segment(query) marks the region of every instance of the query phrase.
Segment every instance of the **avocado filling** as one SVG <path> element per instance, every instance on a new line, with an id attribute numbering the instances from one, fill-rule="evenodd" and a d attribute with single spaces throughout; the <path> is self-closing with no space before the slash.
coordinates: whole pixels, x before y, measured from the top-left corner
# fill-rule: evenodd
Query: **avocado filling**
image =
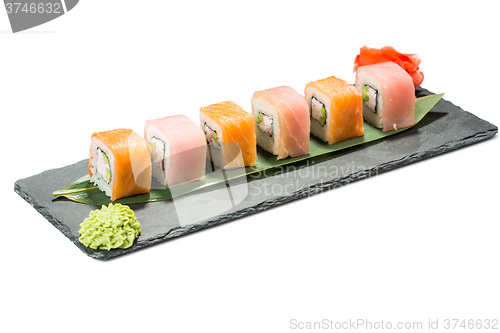
<path id="1" fill-rule="evenodd" d="M 159 166 L 163 170 L 165 169 L 164 165 L 165 155 L 165 145 L 164 141 L 158 138 L 153 136 L 152 138 L 151 136 L 150 143 L 149 141 L 150 147 L 151 159 L 154 165 Z"/>
<path id="2" fill-rule="evenodd" d="M 111 180 L 112 175 L 111 172 L 110 163 L 109 159 L 107 155 L 101 148 L 97 148 L 96 170 L 97 173 L 102 176 L 105 181 L 109 184 Z"/>
<path id="3" fill-rule="evenodd" d="M 326 122 L 327 115 L 326 114 L 326 109 L 325 105 L 318 100 L 318 99 L 313 96 L 311 99 L 311 118 L 316 120 L 321 124 L 319 125 L 324 126 Z"/>
<path id="4" fill-rule="evenodd" d="M 367 85 L 364 85 L 362 89 L 362 99 L 365 105 L 375 113 L 377 113 L 377 103 L 378 91 Z"/>
<path id="5" fill-rule="evenodd" d="M 257 127 L 263 132 L 269 136 L 273 137 L 273 118 L 261 112 L 259 112 L 257 116 Z"/>
<path id="6" fill-rule="evenodd" d="M 207 144 L 208 144 L 218 149 L 220 149 L 220 146 L 219 137 L 216 131 L 214 130 L 205 123 L 204 126 L 204 130 L 206 138 Z"/>

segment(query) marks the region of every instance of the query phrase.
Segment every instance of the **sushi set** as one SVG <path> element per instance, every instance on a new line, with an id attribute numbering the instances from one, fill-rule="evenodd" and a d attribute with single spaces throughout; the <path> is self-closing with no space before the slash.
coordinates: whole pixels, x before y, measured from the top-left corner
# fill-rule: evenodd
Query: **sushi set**
<path id="1" fill-rule="evenodd" d="M 283 86 L 255 92 L 251 100 L 252 112 L 248 112 L 234 102 L 227 101 L 200 108 L 199 126 L 183 114 L 145 121 L 144 137 L 128 129 L 117 129 L 92 134 L 89 159 L 58 169 L 51 170 L 16 182 L 15 191 L 35 208 L 84 252 L 94 258 L 107 259 L 176 237 L 260 211 L 293 200 L 308 196 L 489 138 L 497 133 L 497 127 L 476 117 L 420 87 L 423 77 L 418 67 L 420 60 L 414 55 L 400 54 L 392 48 L 372 49 L 363 47 L 355 60 L 356 81 L 354 85 L 334 76 L 306 83 L 303 96 L 291 87 Z M 126 246 L 109 246 L 109 236 L 86 233 L 87 243 L 82 243 L 80 226 L 94 209 L 107 204 L 130 204 L 141 227 L 132 231 L 137 239 L 124 236 Z M 75 181 L 74 174 L 83 176 Z"/>

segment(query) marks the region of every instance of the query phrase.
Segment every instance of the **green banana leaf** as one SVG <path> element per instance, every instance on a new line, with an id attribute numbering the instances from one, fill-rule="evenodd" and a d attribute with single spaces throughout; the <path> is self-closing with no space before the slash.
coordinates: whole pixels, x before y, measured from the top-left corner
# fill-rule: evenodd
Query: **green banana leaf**
<path id="1" fill-rule="evenodd" d="M 236 178 L 257 173 L 266 174 L 264 171 L 285 165 L 309 159 L 336 151 L 378 140 L 397 134 L 410 128 L 410 127 L 384 132 L 364 122 L 364 128 L 365 134 L 361 137 L 351 139 L 331 145 L 329 145 L 311 136 L 310 147 L 310 154 L 298 157 L 277 160 L 275 156 L 261 149 L 257 150 L 257 163 L 255 167 L 249 167 L 237 169 L 223 170 L 207 173 L 204 179 L 187 184 L 178 186 L 174 188 L 154 188 L 147 194 L 142 194 L 116 200 L 115 203 L 132 204 L 169 200 L 191 192 L 212 186 Z M 106 205 L 112 202 L 110 198 L 96 186 L 91 182 L 87 174 L 64 188 L 53 192 L 53 196 L 58 197 L 65 197 L 73 201 L 93 205 Z M 442 97 L 445 94 L 434 94 L 416 99 L 415 112 L 417 123 L 425 116 Z"/>

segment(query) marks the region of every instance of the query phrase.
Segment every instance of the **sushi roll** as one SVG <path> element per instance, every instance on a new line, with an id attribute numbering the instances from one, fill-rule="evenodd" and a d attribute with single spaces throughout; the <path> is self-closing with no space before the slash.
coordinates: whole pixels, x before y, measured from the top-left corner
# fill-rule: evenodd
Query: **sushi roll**
<path id="1" fill-rule="evenodd" d="M 201 179 L 205 176 L 206 156 L 207 148 L 203 131 L 193 122 L 187 117 L 183 115 L 177 115 L 158 119 L 146 121 L 145 128 L 145 138 L 150 147 L 153 176 L 163 185 L 171 187 Z"/>
<path id="2" fill-rule="evenodd" d="M 293 88 L 286 86 L 282 86 L 266 90 L 255 92 L 252 99 L 252 111 L 256 126 L 256 137 L 258 145 L 267 151 L 277 156 L 277 159 L 283 159 L 289 156 L 294 157 L 309 154 L 310 128 L 309 107 L 303 96 L 296 92 Z"/>
<path id="3" fill-rule="evenodd" d="M 372 65 L 360 66 L 356 72 L 356 86 L 362 94 L 363 106 L 363 116 L 366 122 L 385 131 L 395 130 L 416 124 L 415 113 L 415 94 L 413 81 L 409 74 L 398 65 L 392 62 L 384 62 Z"/>
<path id="4" fill-rule="evenodd" d="M 149 193 L 151 185 L 151 162 L 148 147 L 146 141 L 138 134 L 129 129 L 117 129 L 109 131 L 93 133 L 91 139 L 89 165 L 89 174 L 92 182 L 101 190 L 114 201 L 126 197 L 138 194 Z"/>
<path id="5" fill-rule="evenodd" d="M 254 120 L 252 115 L 232 101 L 227 101 L 200 108 L 200 118 L 202 130 L 204 131 L 208 148 L 207 155 L 214 164 L 221 168 L 235 168 L 247 166 L 255 166 L 257 158 L 256 149 L 256 138 Z"/>
<path id="6" fill-rule="evenodd" d="M 311 134 L 328 143 L 332 144 L 364 135 L 362 108 L 362 99 L 361 94 L 356 87 L 341 79 L 333 76 L 324 79 L 311 82 L 306 85 L 305 92 L 306 100 L 309 106 L 311 122 Z"/>

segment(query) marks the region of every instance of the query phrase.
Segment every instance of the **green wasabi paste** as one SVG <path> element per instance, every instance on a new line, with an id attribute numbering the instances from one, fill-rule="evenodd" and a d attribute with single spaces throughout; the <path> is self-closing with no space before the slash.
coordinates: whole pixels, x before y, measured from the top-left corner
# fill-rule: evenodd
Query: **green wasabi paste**
<path id="1" fill-rule="evenodd" d="M 100 210 L 94 210 L 90 212 L 89 217 L 84 220 L 80 225 L 80 234 L 79 241 L 84 245 L 93 249 L 105 249 L 110 250 L 116 248 L 126 248 L 130 247 L 141 232 L 141 227 L 134 213 L 128 206 L 117 203 L 118 204 L 111 204 L 107 206 L 103 205 Z"/>

